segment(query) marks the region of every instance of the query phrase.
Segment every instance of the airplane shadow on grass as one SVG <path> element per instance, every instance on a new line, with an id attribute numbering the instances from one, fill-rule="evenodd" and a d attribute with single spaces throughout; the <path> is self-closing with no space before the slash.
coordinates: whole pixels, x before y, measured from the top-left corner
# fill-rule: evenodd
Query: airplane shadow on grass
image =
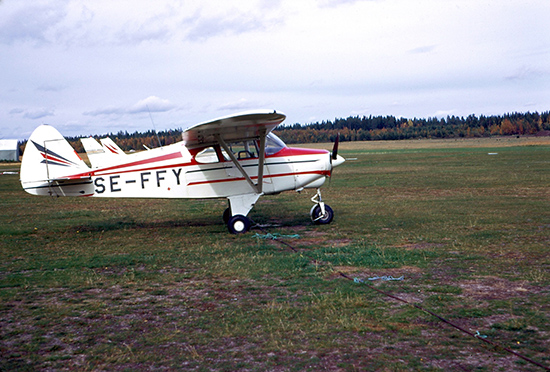
<path id="1" fill-rule="evenodd" d="M 221 231 L 225 233 L 226 227 L 223 222 L 219 217 L 211 217 L 197 218 L 195 217 L 191 219 L 167 220 L 159 221 L 136 221 L 128 218 L 120 219 L 112 219 L 104 221 L 99 221 L 86 224 L 73 226 L 71 230 L 82 232 L 96 232 L 117 231 L 130 230 L 151 229 L 149 230 L 179 228 L 183 234 L 186 228 L 196 228 L 205 227 L 214 228 L 204 232 L 209 233 Z M 252 230 L 257 230 L 261 228 L 304 228 L 313 226 L 310 219 L 306 217 L 297 216 L 286 220 L 274 219 L 263 216 L 252 217 Z"/>

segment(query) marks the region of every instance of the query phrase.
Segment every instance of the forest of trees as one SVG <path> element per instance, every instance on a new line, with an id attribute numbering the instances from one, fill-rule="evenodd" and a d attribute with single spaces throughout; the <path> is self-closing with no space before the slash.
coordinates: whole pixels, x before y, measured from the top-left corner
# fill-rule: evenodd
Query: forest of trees
<path id="1" fill-rule="evenodd" d="M 550 135 L 550 111 L 540 113 L 512 113 L 499 116 L 479 116 L 471 115 L 467 117 L 449 116 L 445 118 L 411 119 L 388 116 L 357 116 L 308 124 L 280 125 L 274 132 L 284 141 L 289 144 L 298 143 L 333 142 L 339 132 L 341 141 L 360 141 L 444 138 L 463 138 L 501 136 Z M 150 148 L 159 146 L 159 139 L 163 146 L 180 141 L 182 130 L 178 129 L 155 133 L 151 130 L 143 133 L 137 132 L 131 134 L 127 132 L 112 133 L 93 137 L 97 139 L 107 137 L 111 137 L 124 151 L 143 150 L 145 145 Z M 84 152 L 79 136 L 66 138 L 77 152 Z M 22 142 L 20 146 L 22 152 L 26 142 Z"/>
<path id="2" fill-rule="evenodd" d="M 515 113 L 498 116 L 476 116 L 472 115 L 465 117 L 448 116 L 447 118 L 410 119 L 391 116 L 357 116 L 306 125 L 296 124 L 285 127 L 278 127 L 276 133 L 287 143 L 331 142 L 339 132 L 341 141 L 400 140 L 404 139 L 435 138 L 463 138 L 520 135 L 550 134 L 550 112 L 541 113 L 527 113 Z"/>

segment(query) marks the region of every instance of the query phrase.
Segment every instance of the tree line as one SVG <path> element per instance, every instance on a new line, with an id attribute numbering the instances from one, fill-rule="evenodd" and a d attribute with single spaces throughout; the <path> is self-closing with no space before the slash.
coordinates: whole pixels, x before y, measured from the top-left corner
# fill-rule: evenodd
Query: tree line
<path id="1" fill-rule="evenodd" d="M 320 122 L 305 125 L 299 124 L 277 127 L 277 134 L 287 143 L 333 142 L 339 132 L 341 141 L 363 141 L 444 138 L 468 138 L 498 136 L 550 134 L 550 111 L 540 113 L 514 113 L 496 116 L 480 116 L 470 115 L 466 117 L 450 116 L 443 118 L 415 118 L 411 119 L 392 116 L 351 116 L 347 118 Z"/>
<path id="2" fill-rule="evenodd" d="M 550 110 L 542 113 L 535 112 L 519 113 L 491 116 L 480 116 L 470 115 L 466 117 L 450 116 L 443 118 L 415 118 L 411 119 L 392 116 L 351 116 L 347 118 L 338 118 L 332 121 L 325 121 L 307 124 L 280 125 L 274 131 L 285 143 L 309 143 L 332 142 L 339 133 L 341 141 L 363 141 L 444 138 L 466 138 L 500 136 L 550 135 Z M 136 151 L 143 150 L 145 145 L 150 148 L 168 145 L 182 140 L 182 129 L 157 132 L 152 131 L 128 133 L 127 131 L 91 136 L 96 139 L 110 137 L 125 151 Z M 77 152 L 85 152 L 79 137 L 65 137 Z M 26 141 L 19 143 L 22 154 Z"/>

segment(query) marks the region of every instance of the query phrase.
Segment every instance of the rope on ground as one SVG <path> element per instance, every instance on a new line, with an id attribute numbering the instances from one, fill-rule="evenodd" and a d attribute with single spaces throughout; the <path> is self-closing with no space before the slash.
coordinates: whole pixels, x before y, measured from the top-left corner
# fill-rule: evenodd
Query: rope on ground
<path id="1" fill-rule="evenodd" d="M 285 238 L 292 239 L 300 238 L 300 235 L 298 234 L 286 235 L 282 235 L 277 233 L 271 234 L 273 233 L 269 233 L 263 234 L 256 233 L 252 236 L 253 238 L 271 240 L 276 240 L 281 238 Z"/>
<path id="2" fill-rule="evenodd" d="M 370 289 L 395 300 L 406 304 L 426 313 L 438 319 L 444 323 L 468 335 L 486 343 L 497 349 L 503 350 L 525 361 L 541 368 L 550 372 L 550 368 L 507 347 L 501 345 L 488 339 L 486 335 L 481 335 L 478 331 L 475 333 L 469 331 L 433 312 L 417 304 L 413 303 L 384 291 L 368 284 L 363 280 L 359 278 L 353 278 L 341 271 L 335 270 L 341 277 L 359 284 L 361 284 Z M 303 257 L 303 253 L 299 251 L 291 245 L 280 239 L 273 239 L 289 248 L 296 253 L 300 253 Z M 403 277 L 395 278 L 388 276 L 378 277 L 368 278 L 368 280 L 376 280 L 380 279 L 385 280 L 402 280 Z M 309 256 L 307 258 L 312 262 L 317 264 L 320 262 Z M 259 229 L 265 232 L 262 228 Z M 381 279 L 385 277 L 387 279 Z"/>
<path id="3" fill-rule="evenodd" d="M 384 276 L 378 276 L 367 278 L 367 280 L 372 281 L 380 280 L 385 281 L 402 281 L 404 280 L 404 276 L 403 276 L 396 278 L 395 278 L 392 276 L 382 275 Z M 352 279 L 357 283 L 363 283 L 364 281 L 365 280 L 356 277 L 356 278 Z"/>

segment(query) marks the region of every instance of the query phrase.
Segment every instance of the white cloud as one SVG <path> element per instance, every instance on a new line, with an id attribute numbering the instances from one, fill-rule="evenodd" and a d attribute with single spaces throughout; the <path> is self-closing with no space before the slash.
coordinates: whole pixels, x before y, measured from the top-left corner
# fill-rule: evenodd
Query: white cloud
<path id="1" fill-rule="evenodd" d="M 141 100 L 131 107 L 127 112 L 131 114 L 141 113 L 146 112 L 164 112 L 169 111 L 175 108 L 176 106 L 166 99 L 162 99 L 158 97 L 154 96 L 150 96 L 145 99 Z"/>
<path id="2" fill-rule="evenodd" d="M 83 115 L 90 116 L 109 116 L 120 117 L 126 115 L 132 115 L 153 112 L 166 112 L 174 109 L 177 107 L 168 100 L 154 96 L 150 96 L 139 101 L 133 105 L 128 107 L 122 106 L 118 107 L 114 106 L 110 106 L 94 110 L 84 112 Z"/>
<path id="3" fill-rule="evenodd" d="M 257 102 L 252 102 L 245 98 L 242 98 L 236 101 L 223 104 L 218 107 L 218 110 L 223 111 L 235 111 L 248 110 L 258 108 L 263 106 Z"/>

